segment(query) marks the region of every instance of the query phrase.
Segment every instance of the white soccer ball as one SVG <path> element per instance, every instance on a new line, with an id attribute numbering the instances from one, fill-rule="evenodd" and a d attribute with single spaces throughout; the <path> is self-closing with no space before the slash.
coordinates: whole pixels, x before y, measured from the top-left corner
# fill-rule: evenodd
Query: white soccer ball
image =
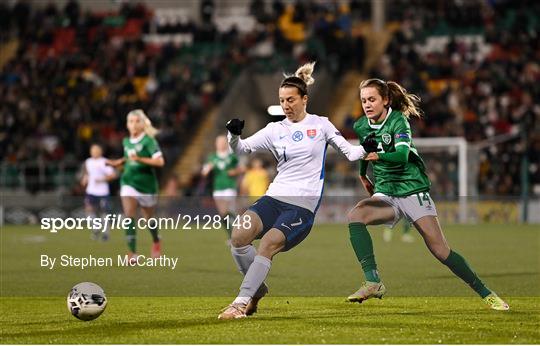
<path id="1" fill-rule="evenodd" d="M 100 316 L 106 308 L 107 300 L 103 289 L 99 286 L 90 282 L 82 282 L 73 287 L 67 297 L 67 305 L 68 309 L 72 315 L 81 320 L 86 321 L 92 320 Z"/>

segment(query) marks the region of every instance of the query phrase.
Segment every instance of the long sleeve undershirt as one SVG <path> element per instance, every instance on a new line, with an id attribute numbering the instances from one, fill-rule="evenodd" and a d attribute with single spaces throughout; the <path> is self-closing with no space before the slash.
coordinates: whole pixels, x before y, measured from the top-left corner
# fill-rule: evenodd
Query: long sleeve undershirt
<path id="1" fill-rule="evenodd" d="M 395 148 L 395 152 L 385 153 L 378 153 L 379 159 L 379 160 L 388 162 L 399 163 L 407 163 L 409 155 L 410 149 L 408 145 L 400 145 Z"/>
<path id="2" fill-rule="evenodd" d="M 410 149 L 407 145 L 401 145 L 396 147 L 396 151 L 389 153 L 378 153 L 379 160 L 388 162 L 399 163 L 407 163 L 409 155 Z M 369 161 L 361 160 L 359 166 L 359 176 L 366 176 Z"/>

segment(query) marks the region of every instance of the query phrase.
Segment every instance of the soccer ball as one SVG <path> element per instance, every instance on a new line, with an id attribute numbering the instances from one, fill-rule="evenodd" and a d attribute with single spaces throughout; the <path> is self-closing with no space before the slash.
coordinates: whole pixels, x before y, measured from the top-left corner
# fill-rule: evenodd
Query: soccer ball
<path id="1" fill-rule="evenodd" d="M 103 289 L 99 286 L 90 282 L 82 282 L 73 287 L 67 297 L 67 307 L 71 314 L 77 318 L 84 321 L 92 320 L 100 316 L 106 308 L 107 300 Z"/>

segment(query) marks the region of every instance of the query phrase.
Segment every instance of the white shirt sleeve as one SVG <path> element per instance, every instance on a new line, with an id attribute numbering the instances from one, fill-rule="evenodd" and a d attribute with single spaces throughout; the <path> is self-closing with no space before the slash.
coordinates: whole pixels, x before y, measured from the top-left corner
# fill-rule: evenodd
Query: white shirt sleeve
<path id="1" fill-rule="evenodd" d="M 262 149 L 271 150 L 272 141 L 271 137 L 272 135 L 272 129 L 270 126 L 271 123 L 264 128 L 260 130 L 251 136 L 247 138 L 242 140 L 240 136 L 234 135 L 229 132 L 228 137 L 229 144 L 232 150 L 237 154 L 242 154 L 255 152 Z"/>
<path id="2" fill-rule="evenodd" d="M 324 132 L 326 137 L 326 141 L 335 149 L 340 153 L 346 157 L 350 161 L 354 161 L 362 159 L 366 156 L 366 152 L 361 145 L 355 146 L 349 143 L 329 120 L 325 119 L 323 127 Z"/>
<path id="3" fill-rule="evenodd" d="M 113 167 L 105 165 L 104 167 L 104 171 L 105 175 L 110 176 L 110 175 L 115 174 L 115 169 Z"/>

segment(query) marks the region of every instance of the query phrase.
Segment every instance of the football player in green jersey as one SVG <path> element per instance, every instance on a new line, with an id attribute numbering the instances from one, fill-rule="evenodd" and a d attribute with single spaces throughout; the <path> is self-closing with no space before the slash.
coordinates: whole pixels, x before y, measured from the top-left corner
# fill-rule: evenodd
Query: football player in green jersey
<path id="1" fill-rule="evenodd" d="M 143 217 L 147 220 L 153 216 L 157 202 L 158 188 L 158 182 L 155 171 L 155 167 L 162 167 L 165 163 L 163 156 L 155 137 L 158 131 L 154 128 L 143 110 L 137 109 L 127 113 L 127 128 L 129 132 L 129 137 L 123 139 L 124 155 L 122 159 L 108 161 L 110 165 L 115 166 L 125 165 L 121 178 L 121 187 L 120 194 L 125 217 L 132 219 L 126 230 L 126 239 L 129 250 L 130 262 L 135 262 L 137 258 L 136 245 L 136 228 L 135 219 L 137 212 L 137 206 L 140 206 Z M 150 255 L 155 258 L 161 256 L 161 244 L 157 228 L 150 223 L 147 227 L 152 235 L 153 243 Z"/>
<path id="2" fill-rule="evenodd" d="M 429 194 L 430 186 L 424 163 L 412 141 L 412 136 L 408 118 L 412 116 L 421 117 L 422 113 L 418 106 L 420 100 L 416 95 L 410 94 L 399 84 L 378 79 L 367 79 L 360 84 L 360 96 L 363 110 L 366 116 L 360 118 L 354 125 L 354 129 L 366 151 L 370 152 L 360 163 L 360 179 L 364 187 L 371 197 L 360 201 L 348 214 L 351 243 L 364 272 L 366 281 L 358 291 L 347 298 L 352 302 L 359 302 L 374 297 L 381 298 L 387 290 L 379 278 L 373 249 L 372 240 L 366 226 L 384 224 L 394 225 L 403 217 L 414 224 L 432 254 L 472 288 L 494 310 L 508 310 L 509 306 L 484 284 L 462 256 L 450 248 L 440 226 L 435 205 Z M 366 173 L 368 163 L 372 163 L 375 185 L 371 182 Z"/>
<path id="3" fill-rule="evenodd" d="M 213 195 L 217 210 L 222 219 L 229 215 L 229 222 L 224 222 L 229 240 L 231 236 L 231 226 L 236 215 L 237 180 L 237 176 L 243 173 L 243 169 L 239 164 L 237 156 L 230 150 L 227 138 L 224 134 L 216 137 L 215 143 L 216 151 L 209 156 L 207 161 L 202 170 L 203 177 L 207 177 L 210 172 L 213 172 Z"/>

